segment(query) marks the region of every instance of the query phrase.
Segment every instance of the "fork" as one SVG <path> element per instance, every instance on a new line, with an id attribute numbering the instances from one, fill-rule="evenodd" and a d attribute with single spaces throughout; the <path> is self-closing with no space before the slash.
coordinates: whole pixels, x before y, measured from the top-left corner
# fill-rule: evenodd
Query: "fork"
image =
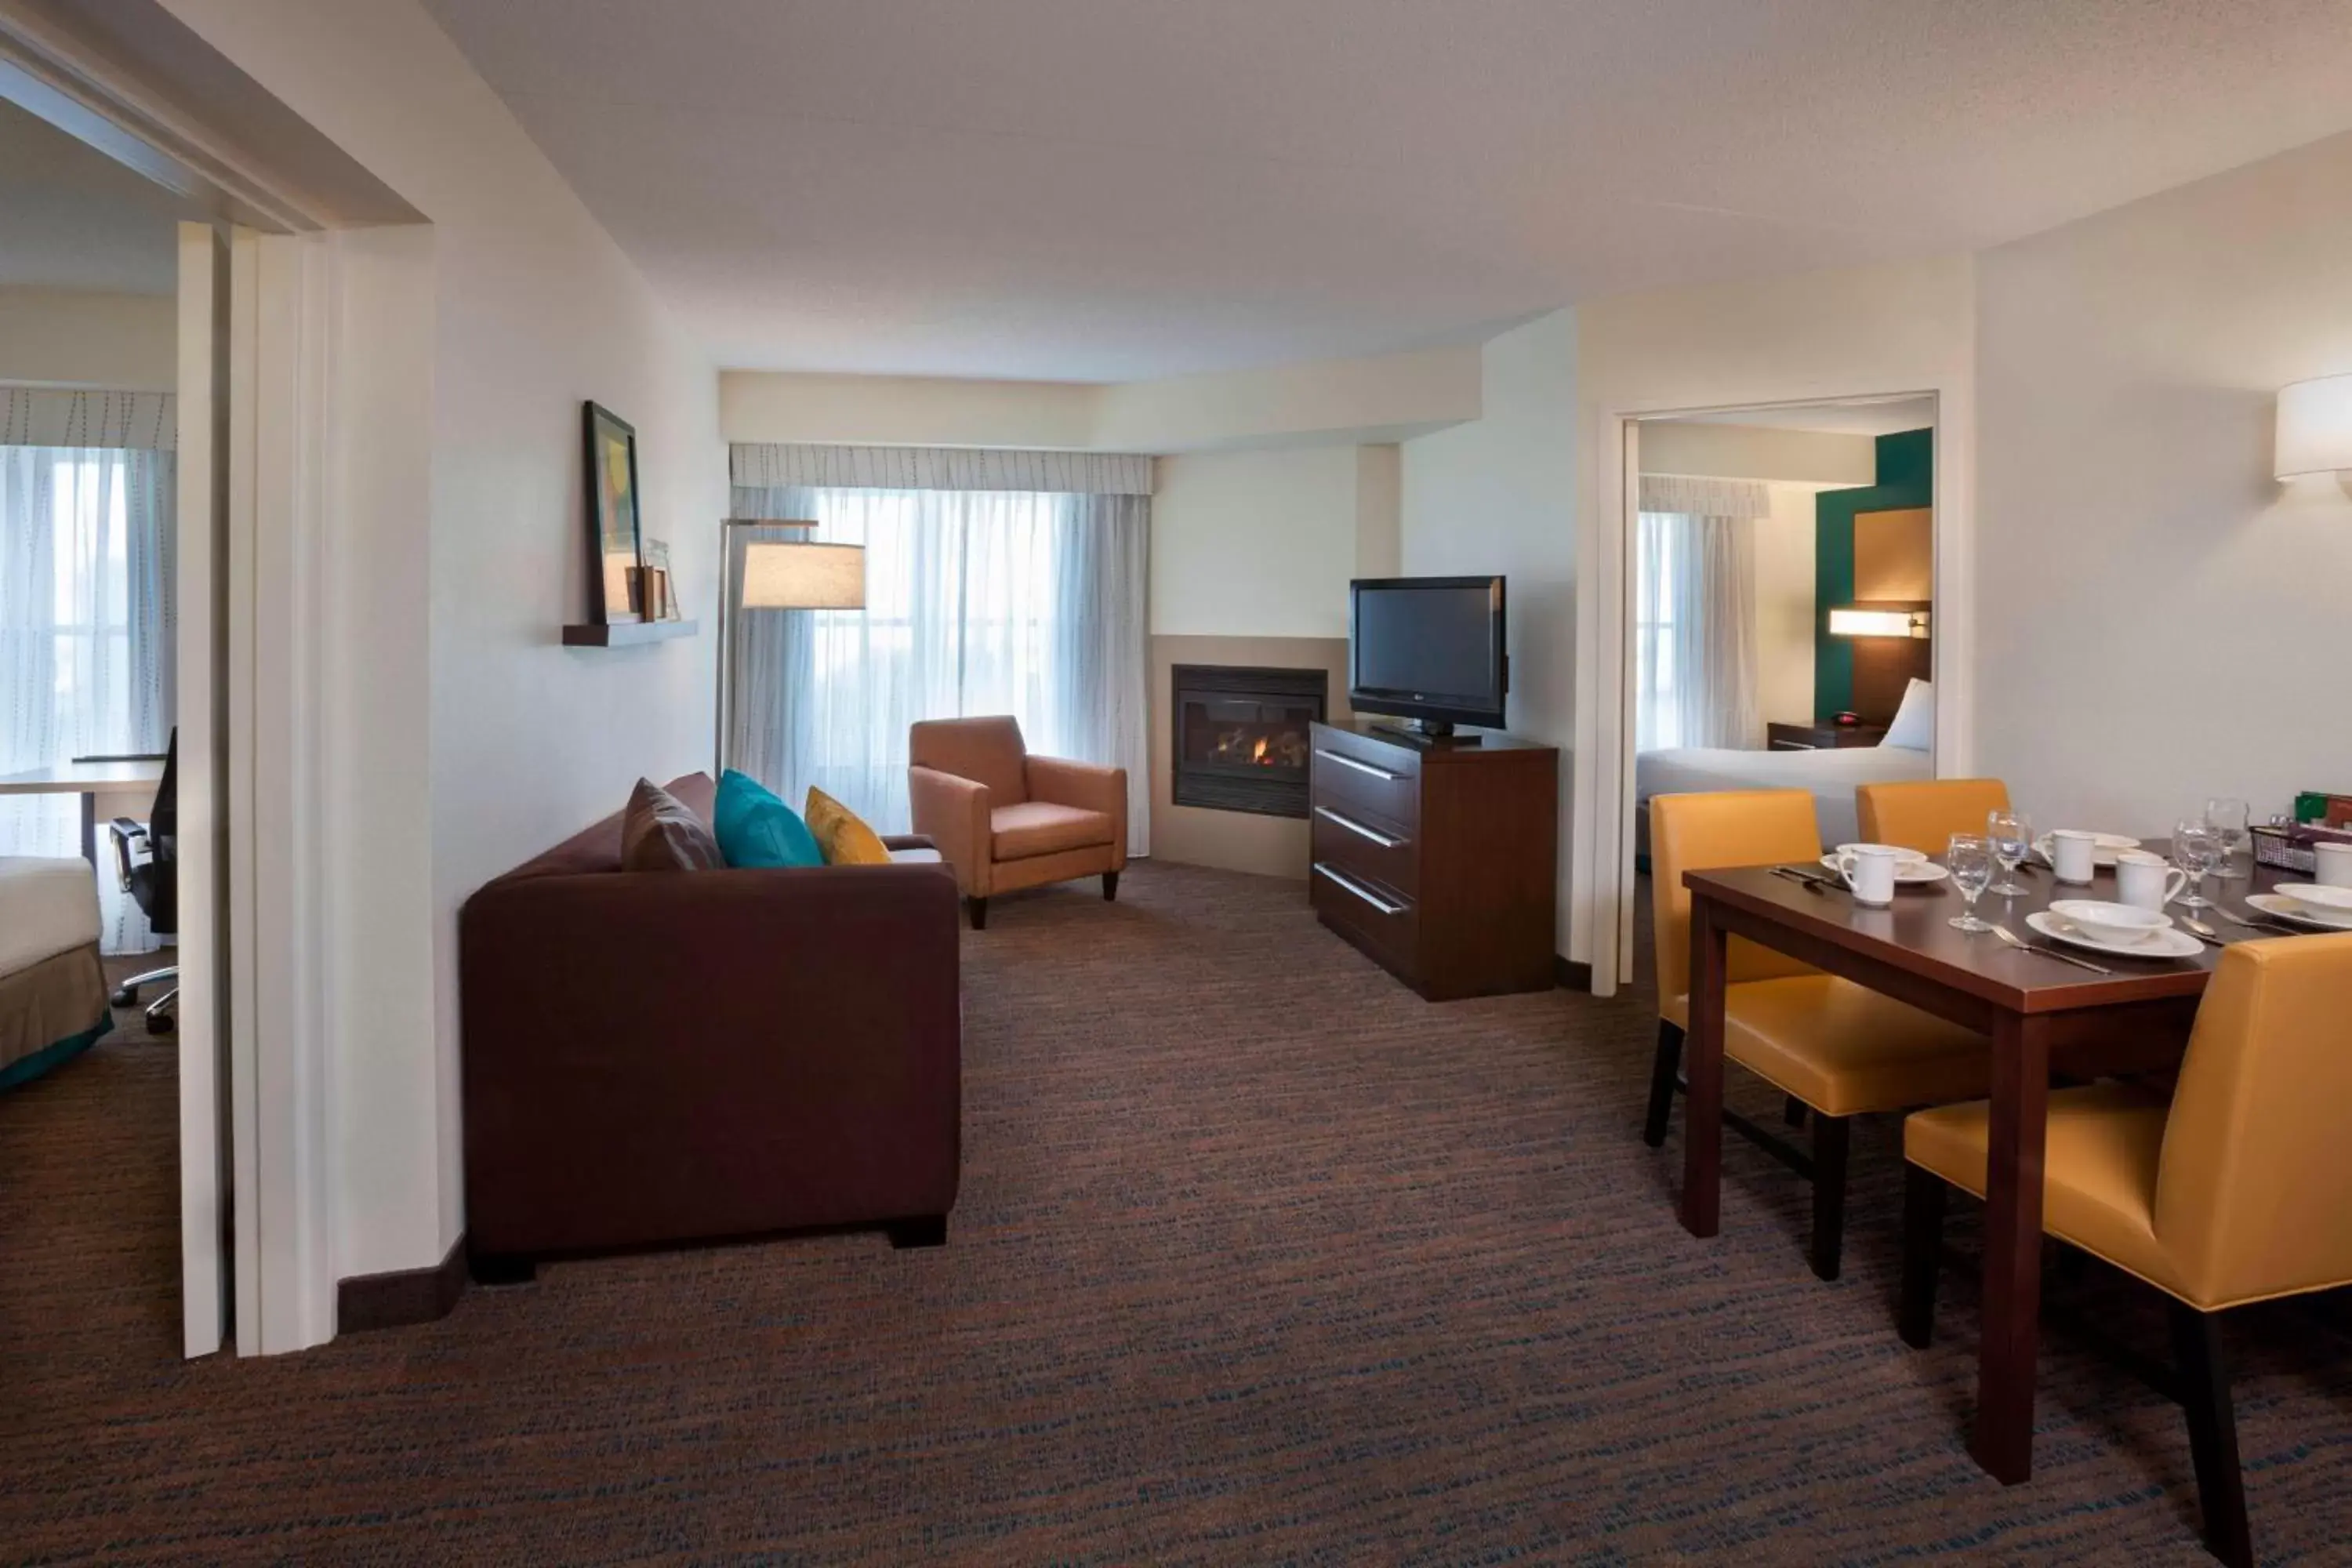
<path id="1" fill-rule="evenodd" d="M 1993 921 L 1990 928 L 1997 936 L 2011 947 L 2062 962 L 2099 974 L 2112 974 L 2114 971 L 2084 959 L 2024 940 L 2004 925 Z"/>

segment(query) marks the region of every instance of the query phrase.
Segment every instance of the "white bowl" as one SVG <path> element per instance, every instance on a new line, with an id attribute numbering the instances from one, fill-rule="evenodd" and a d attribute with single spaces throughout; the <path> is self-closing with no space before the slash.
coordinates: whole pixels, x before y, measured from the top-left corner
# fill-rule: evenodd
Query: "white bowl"
<path id="1" fill-rule="evenodd" d="M 2352 888 L 2314 883 L 2283 881 L 2275 885 L 2273 892 L 2300 903 L 2333 911 L 2352 913 Z"/>
<path id="2" fill-rule="evenodd" d="M 2070 923 L 2092 940 L 2121 946 L 2146 941 L 2158 931 L 2171 928 L 2172 919 L 2164 913 L 2118 902 L 2079 900 L 2054 900 L 2049 907 L 2050 912 Z"/>
<path id="3" fill-rule="evenodd" d="M 1924 853 L 1906 847 L 1866 843 L 1847 843 L 1835 846 L 1834 854 L 1870 849 L 1887 851 L 1898 857 L 1904 865 L 1910 865 L 1925 861 L 1929 858 Z"/>

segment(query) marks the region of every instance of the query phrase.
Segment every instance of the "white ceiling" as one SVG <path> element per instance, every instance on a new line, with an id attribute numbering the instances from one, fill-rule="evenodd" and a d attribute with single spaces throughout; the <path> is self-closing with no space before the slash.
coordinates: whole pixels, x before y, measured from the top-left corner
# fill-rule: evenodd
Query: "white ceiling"
<path id="1" fill-rule="evenodd" d="M 174 292 L 176 270 L 175 223 L 182 213 L 201 216 L 174 195 L 5 100 L 0 100 L 0 285 L 34 286 L 160 295 Z"/>
<path id="2" fill-rule="evenodd" d="M 1715 414 L 1684 416 L 1664 423 L 1710 424 L 1874 437 L 1928 427 L 1935 424 L 1936 404 L 1933 397 L 1919 397 L 1730 411 Z"/>
<path id="3" fill-rule="evenodd" d="M 2352 34 L 2344 0 L 425 0 L 608 228 L 730 366 L 1089 380 L 1129 379 L 1385 351 L 1478 336 L 1496 324 L 1603 292 L 1980 247 L 2352 127 Z"/>

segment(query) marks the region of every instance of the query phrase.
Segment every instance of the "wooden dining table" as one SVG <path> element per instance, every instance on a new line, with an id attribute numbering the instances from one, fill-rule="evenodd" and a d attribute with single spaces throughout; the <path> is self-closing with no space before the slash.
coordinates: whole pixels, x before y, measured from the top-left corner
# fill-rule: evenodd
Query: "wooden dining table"
<path id="1" fill-rule="evenodd" d="M 1990 932 L 1965 933 L 1948 924 L 1963 906 L 1949 880 L 1899 888 L 1891 907 L 1863 906 L 1843 889 L 1813 889 L 1762 867 L 1685 872 L 1692 900 L 1685 1152 L 1680 1219 L 1695 1237 L 1718 1232 L 1723 1118 L 1723 1021 L 1728 939 L 1739 936 L 1987 1036 L 1991 1065 L 1979 1400 L 1969 1447 L 1982 1468 L 2006 1484 L 2030 1478 L 2039 1322 L 2043 1168 L 2047 1099 L 2053 1060 L 2072 1078 L 2161 1069 L 2178 1064 L 2220 949 L 2202 943 L 2196 957 L 2149 960 L 2078 952 L 2112 973 L 2095 973 L 2041 953 L 2016 951 Z M 1977 911 L 2037 945 L 2058 946 L 2026 925 L 2024 917 L 2060 899 L 2115 899 L 2114 870 L 2101 867 L 2090 887 L 2060 885 L 2046 866 L 2032 866 L 2020 879 L 2031 890 L 2011 900 L 1987 893 Z M 2284 874 L 2257 867 L 2249 879 L 2209 879 L 2208 895 L 2246 914 L 2245 893 L 2268 890 Z M 2205 919 L 2227 942 L 2282 934 L 2236 926 L 2208 910 Z"/>

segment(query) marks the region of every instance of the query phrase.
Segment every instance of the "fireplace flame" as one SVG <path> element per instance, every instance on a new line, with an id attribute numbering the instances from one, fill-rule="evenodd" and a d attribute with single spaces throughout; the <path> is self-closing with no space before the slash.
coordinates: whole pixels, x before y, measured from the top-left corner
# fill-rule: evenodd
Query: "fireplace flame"
<path id="1" fill-rule="evenodd" d="M 1262 763 L 1265 761 L 1268 743 L 1265 737 L 1260 737 L 1255 742 L 1252 754 L 1252 763 Z"/>

